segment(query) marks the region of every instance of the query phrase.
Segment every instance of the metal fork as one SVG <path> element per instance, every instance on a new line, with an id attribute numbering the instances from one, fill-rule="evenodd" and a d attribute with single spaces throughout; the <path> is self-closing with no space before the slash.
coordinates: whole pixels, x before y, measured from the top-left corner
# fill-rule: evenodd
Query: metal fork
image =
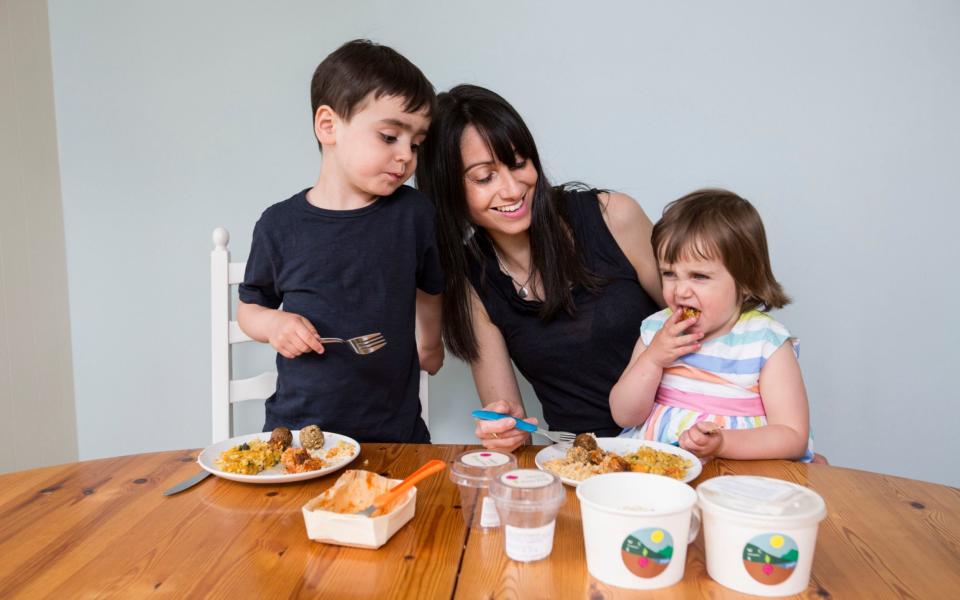
<path id="1" fill-rule="evenodd" d="M 536 428 L 532 433 L 538 434 L 551 440 L 556 443 L 570 443 L 574 441 L 577 434 L 569 432 L 557 431 L 550 431 L 540 428 Z"/>
<path id="2" fill-rule="evenodd" d="M 475 410 L 471 413 L 473 417 L 485 420 L 498 420 L 507 417 L 513 418 L 515 422 L 515 427 L 520 430 L 541 435 L 556 443 L 567 443 L 572 442 L 576 439 L 576 434 L 562 431 L 551 431 L 545 430 L 511 415 L 491 411 L 479 410 Z"/>
<path id="3" fill-rule="evenodd" d="M 333 343 L 346 343 L 357 354 L 364 355 L 372 353 L 384 347 L 387 343 L 384 336 L 378 332 L 346 339 L 332 337 L 319 339 L 322 344 Z"/>

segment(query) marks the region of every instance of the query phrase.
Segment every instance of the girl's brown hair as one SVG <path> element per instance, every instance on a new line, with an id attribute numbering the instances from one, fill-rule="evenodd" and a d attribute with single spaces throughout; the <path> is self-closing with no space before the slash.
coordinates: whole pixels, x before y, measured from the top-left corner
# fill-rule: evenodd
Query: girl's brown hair
<path id="1" fill-rule="evenodd" d="M 721 189 L 702 189 L 689 194 L 668 204 L 652 231 L 652 244 L 659 262 L 673 263 L 682 258 L 689 257 L 720 260 L 733 277 L 742 298 L 741 311 L 757 309 L 766 310 L 781 308 L 791 302 L 772 272 L 764 227 L 759 214 L 750 202 L 729 191 Z"/>

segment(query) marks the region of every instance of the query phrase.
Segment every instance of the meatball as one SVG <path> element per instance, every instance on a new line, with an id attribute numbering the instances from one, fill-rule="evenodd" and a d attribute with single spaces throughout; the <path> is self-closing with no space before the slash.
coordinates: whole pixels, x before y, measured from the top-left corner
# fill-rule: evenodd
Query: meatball
<path id="1" fill-rule="evenodd" d="M 583 448 L 587 451 L 596 450 L 598 447 L 596 439 L 594 435 L 589 433 L 583 433 L 576 436 L 574 443 L 574 446 Z"/>
<path id="2" fill-rule="evenodd" d="M 613 454 L 609 454 L 601 463 L 602 472 L 606 473 L 617 472 L 624 472 L 632 470 L 629 462 L 619 455 Z"/>
<path id="3" fill-rule="evenodd" d="M 310 425 L 300 430 L 299 435 L 300 445 L 307 450 L 321 450 L 324 444 L 324 435 L 321 429 L 316 425 Z"/>
<path id="4" fill-rule="evenodd" d="M 601 449 L 597 448 L 588 452 L 588 460 L 590 464 L 598 465 L 602 463 L 606 457 L 607 453 Z"/>
<path id="5" fill-rule="evenodd" d="M 273 430 L 268 443 L 271 445 L 278 447 L 282 450 L 284 450 L 292 444 L 293 439 L 292 434 L 288 428 L 284 427 L 278 427 Z"/>

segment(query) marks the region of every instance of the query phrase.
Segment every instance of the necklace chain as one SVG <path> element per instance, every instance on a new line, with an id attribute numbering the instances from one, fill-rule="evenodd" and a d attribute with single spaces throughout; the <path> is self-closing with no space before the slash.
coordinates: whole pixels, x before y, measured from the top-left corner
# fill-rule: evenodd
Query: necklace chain
<path id="1" fill-rule="evenodd" d="M 531 269 L 525 282 L 522 284 L 513 277 L 509 269 L 497 250 L 495 245 L 491 244 L 496 258 L 499 265 L 503 271 L 511 280 L 515 284 L 519 287 L 517 294 L 521 299 L 526 299 L 530 293 L 527 285 L 532 278 L 533 272 Z"/>

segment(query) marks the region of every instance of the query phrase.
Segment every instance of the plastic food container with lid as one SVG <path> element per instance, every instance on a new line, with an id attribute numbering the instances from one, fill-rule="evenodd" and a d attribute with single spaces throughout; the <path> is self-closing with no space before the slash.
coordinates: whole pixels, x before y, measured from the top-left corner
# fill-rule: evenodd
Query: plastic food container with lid
<path id="1" fill-rule="evenodd" d="M 377 486 L 376 490 L 370 492 L 370 498 L 399 484 L 402 480 L 390 479 L 362 470 L 348 470 L 340 477 L 334 486 L 307 502 L 302 508 L 303 515 L 308 537 L 315 541 L 331 544 L 373 549 L 381 547 L 402 527 L 414 517 L 415 512 L 417 488 L 413 487 L 400 499 L 388 505 L 387 513 L 377 516 L 369 516 L 346 513 L 333 512 L 324 508 L 341 487 L 350 485 L 355 479 L 365 478 Z M 360 503 L 367 506 L 368 501 Z"/>
<path id="2" fill-rule="evenodd" d="M 517 468 L 517 459 L 512 453 L 485 449 L 483 450 L 472 450 L 459 454 L 450 467 L 450 479 L 458 486 L 460 493 L 462 512 L 466 525 L 482 531 L 488 531 L 500 526 L 501 522 L 494 503 L 488 496 L 488 488 L 493 479 L 503 473 Z"/>
<path id="3" fill-rule="evenodd" d="M 546 558 L 552 550 L 556 517 L 566 498 L 566 492 L 559 478 L 551 473 L 534 469 L 515 469 L 499 475 L 490 485 L 489 494 L 494 500 L 504 528 L 505 551 L 508 557 L 521 562 L 529 562 Z"/>
<path id="4" fill-rule="evenodd" d="M 782 596 L 798 594 L 805 590 L 809 582 L 819 523 L 826 517 L 826 506 L 821 496 L 808 488 L 789 482 L 771 478 L 751 476 L 721 476 L 703 482 L 697 487 L 698 503 L 702 512 L 707 568 L 710 577 L 726 587 L 745 593 L 763 596 Z"/>

